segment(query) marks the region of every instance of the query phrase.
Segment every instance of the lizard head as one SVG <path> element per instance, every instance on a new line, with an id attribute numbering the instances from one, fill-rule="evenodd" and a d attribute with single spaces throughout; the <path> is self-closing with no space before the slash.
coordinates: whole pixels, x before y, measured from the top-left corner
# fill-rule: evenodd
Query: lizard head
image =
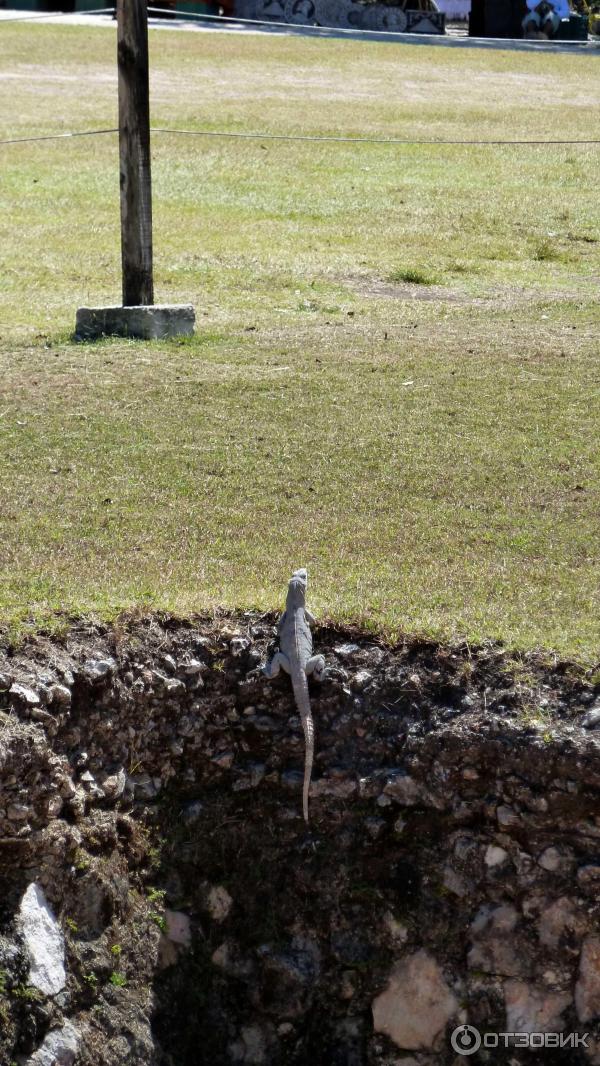
<path id="1" fill-rule="evenodd" d="M 300 568 L 293 572 L 288 589 L 288 603 L 292 606 L 298 604 L 304 604 L 305 597 L 307 586 L 307 572 L 306 568 Z"/>

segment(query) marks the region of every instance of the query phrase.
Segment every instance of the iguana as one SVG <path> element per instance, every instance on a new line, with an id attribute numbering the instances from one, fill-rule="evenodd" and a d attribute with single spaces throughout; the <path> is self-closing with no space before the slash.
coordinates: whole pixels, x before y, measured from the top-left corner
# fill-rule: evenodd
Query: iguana
<path id="1" fill-rule="evenodd" d="M 301 568 L 293 572 L 288 588 L 285 610 L 278 622 L 279 649 L 269 664 L 263 668 L 263 673 L 270 679 L 278 675 L 281 667 L 290 675 L 296 703 L 301 719 L 305 740 L 305 761 L 303 795 L 303 819 L 308 823 L 308 798 L 314 754 L 314 727 L 309 697 L 307 677 L 311 675 L 321 681 L 326 667 L 323 655 L 312 655 L 313 645 L 310 625 L 316 621 L 304 604 L 307 586 L 307 569 Z"/>

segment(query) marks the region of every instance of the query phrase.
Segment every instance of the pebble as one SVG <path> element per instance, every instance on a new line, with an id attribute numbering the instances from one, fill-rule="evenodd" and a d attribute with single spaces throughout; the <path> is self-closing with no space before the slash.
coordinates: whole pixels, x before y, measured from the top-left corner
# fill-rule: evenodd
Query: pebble
<path id="1" fill-rule="evenodd" d="M 54 684 L 48 689 L 49 702 L 61 704 L 67 706 L 71 704 L 72 697 L 70 689 L 64 685 Z"/>
<path id="2" fill-rule="evenodd" d="M 348 659 L 361 650 L 360 645 L 353 643 L 344 643 L 339 645 L 335 646 L 333 650 L 337 656 L 343 659 Z"/>
<path id="3" fill-rule="evenodd" d="M 371 681 L 373 676 L 371 672 L 366 670 L 360 670 L 351 678 L 351 687 L 358 691 L 362 691 L 367 688 Z"/>
<path id="4" fill-rule="evenodd" d="M 112 674 L 116 670 L 117 666 L 116 662 L 110 657 L 105 659 L 90 659 L 85 661 L 81 671 L 84 679 L 93 684 L 100 682 Z"/>
<path id="5" fill-rule="evenodd" d="M 232 765 L 236 754 L 230 750 L 226 750 L 215 754 L 211 759 L 211 762 L 223 769 L 229 769 Z"/>
<path id="6" fill-rule="evenodd" d="M 230 643 L 230 648 L 231 654 L 235 657 L 241 656 L 249 648 L 251 643 L 249 639 L 242 637 L 234 637 Z"/>
<path id="7" fill-rule="evenodd" d="M 22 804 L 12 804 L 8 807 L 7 814 L 8 819 L 12 821 L 23 821 L 27 819 L 30 813 L 30 811 L 28 807 Z"/>
<path id="8" fill-rule="evenodd" d="M 40 702 L 39 695 L 32 689 L 26 686 L 14 682 L 9 689 L 9 695 L 19 702 L 29 707 L 39 706 Z"/>
<path id="9" fill-rule="evenodd" d="M 193 822 L 197 820 L 202 813 L 204 806 L 202 802 L 198 800 L 191 802 L 184 807 L 183 812 L 183 817 L 186 822 Z"/>
<path id="10" fill-rule="evenodd" d="M 508 852 L 503 848 L 493 845 L 489 845 L 485 851 L 484 860 L 485 864 L 488 868 L 492 868 L 504 864 L 508 858 Z"/>
<path id="11" fill-rule="evenodd" d="M 593 730 L 600 728 L 600 706 L 598 707 L 594 707 L 585 713 L 581 721 L 581 725 L 584 729 Z"/>
<path id="12" fill-rule="evenodd" d="M 190 677 L 198 676 L 205 668 L 204 664 L 200 660 L 193 658 L 181 663 L 179 668 L 184 675 Z"/>
<path id="13" fill-rule="evenodd" d="M 223 885 L 212 886 L 208 894 L 207 901 L 207 908 L 213 920 L 220 922 L 224 921 L 227 917 L 233 904 L 233 899 Z"/>

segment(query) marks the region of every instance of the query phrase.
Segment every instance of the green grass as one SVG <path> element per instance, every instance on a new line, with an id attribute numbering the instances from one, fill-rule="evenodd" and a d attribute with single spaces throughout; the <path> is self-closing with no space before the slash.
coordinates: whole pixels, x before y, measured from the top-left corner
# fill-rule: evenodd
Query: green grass
<path id="1" fill-rule="evenodd" d="M 184 613 L 216 607 L 279 607 L 290 568 L 305 563 L 311 572 L 311 600 L 319 616 L 357 620 L 385 632 L 422 631 L 440 636 L 500 637 L 515 647 L 542 645 L 592 660 L 599 648 L 598 333 L 598 146 L 514 147 L 393 146 L 158 136 L 153 137 L 156 300 L 196 304 L 198 333 L 186 343 L 70 342 L 76 306 L 119 302 L 118 158 L 115 136 L 0 147 L 0 618 L 15 626 L 30 615 L 37 624 L 56 611 L 113 615 L 130 606 Z M 211 130 L 410 137 L 585 137 L 591 135 L 598 62 L 594 56 L 476 51 L 261 36 L 159 32 L 151 32 L 152 125 Z M 116 125 L 115 39 L 111 29 L 1 25 L 0 137 Z"/>
<path id="2" fill-rule="evenodd" d="M 438 278 L 426 270 L 416 267 L 403 268 L 405 269 L 400 268 L 393 271 L 389 276 L 389 280 L 393 282 L 404 282 L 413 284 L 429 286 L 434 285 L 438 282 Z"/>

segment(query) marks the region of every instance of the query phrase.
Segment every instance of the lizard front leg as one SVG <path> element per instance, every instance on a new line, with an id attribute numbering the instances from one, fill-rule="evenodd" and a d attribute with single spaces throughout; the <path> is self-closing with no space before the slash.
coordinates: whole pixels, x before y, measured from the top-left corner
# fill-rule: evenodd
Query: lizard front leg
<path id="1" fill-rule="evenodd" d="M 290 663 L 287 655 L 280 651 L 277 651 L 270 663 L 267 663 L 262 669 L 263 674 L 269 679 L 275 678 L 279 673 L 282 667 L 288 674 L 291 672 Z"/>
<path id="2" fill-rule="evenodd" d="M 322 681 L 324 675 L 326 663 L 323 655 L 314 655 L 306 663 L 305 671 L 307 676 L 312 676 L 317 681 Z"/>

